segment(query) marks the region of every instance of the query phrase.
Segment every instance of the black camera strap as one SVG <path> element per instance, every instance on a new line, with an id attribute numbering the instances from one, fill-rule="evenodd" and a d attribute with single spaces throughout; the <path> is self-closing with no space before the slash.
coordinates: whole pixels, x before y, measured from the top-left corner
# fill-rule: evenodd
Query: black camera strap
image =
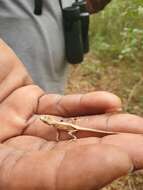
<path id="1" fill-rule="evenodd" d="M 35 3 L 34 14 L 39 15 L 43 14 L 42 13 L 43 4 L 43 0 L 34 0 Z M 61 10 L 63 10 L 63 7 L 62 0 L 59 0 L 59 5 L 60 3 Z M 78 0 L 75 0 L 75 2 L 78 2 Z"/>
<path id="2" fill-rule="evenodd" d="M 39 15 L 43 14 L 42 13 L 43 4 L 43 0 L 34 0 L 35 7 L 34 10 L 34 14 Z M 63 10 L 62 0 L 59 0 L 59 5 L 60 3 L 61 10 Z"/>
<path id="3" fill-rule="evenodd" d="M 59 5 L 60 3 L 61 10 L 63 10 L 62 0 L 59 0 Z"/>
<path id="4" fill-rule="evenodd" d="M 43 4 L 43 0 L 34 0 L 35 3 L 34 14 L 39 15 L 43 14 L 42 13 Z"/>

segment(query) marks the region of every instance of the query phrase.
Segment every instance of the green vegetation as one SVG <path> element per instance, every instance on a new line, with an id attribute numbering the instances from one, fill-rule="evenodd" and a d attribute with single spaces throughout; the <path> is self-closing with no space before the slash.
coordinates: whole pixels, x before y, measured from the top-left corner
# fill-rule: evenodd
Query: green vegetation
<path id="1" fill-rule="evenodd" d="M 71 67 L 71 73 L 69 79 L 68 87 L 65 93 L 82 93 L 92 91 L 102 90 L 106 90 L 114 93 L 120 96 L 123 102 L 124 108 L 127 111 L 143 116 L 143 0 L 112 0 L 112 1 L 105 10 L 91 17 L 91 23 L 90 33 L 91 45 L 91 51 L 87 56 L 83 64 Z M 139 190 L 143 189 L 143 172 L 135 173 L 116 181 L 106 188 L 102 190 Z"/>
<path id="2" fill-rule="evenodd" d="M 95 16 L 92 16 L 91 21 L 91 27 L 90 34 L 92 47 L 92 51 L 97 53 L 96 54 L 101 59 L 102 57 L 111 58 L 114 62 L 122 60 L 133 61 L 137 62 L 141 57 L 143 57 L 142 53 L 143 49 L 143 0 L 112 0 L 112 4 L 111 2 L 108 7 L 103 11 Z"/>
<path id="3" fill-rule="evenodd" d="M 65 93 L 82 93 L 92 91 L 102 90 L 106 90 L 114 93 L 120 96 L 123 102 L 124 108 L 127 111 L 143 116 L 143 0 L 112 0 L 112 1 L 105 10 L 91 17 L 90 40 L 91 38 L 91 51 L 87 56 L 84 63 L 76 66 L 71 66 L 71 73 L 69 77 L 69 82 Z M 102 190 L 139 190 L 143 189 L 143 172 L 142 172 L 129 175 L 119 180 L 117 180 L 109 186 Z"/>
<path id="4" fill-rule="evenodd" d="M 102 63 L 98 64 L 93 63 L 88 65 L 88 69 L 83 67 L 84 70 L 88 70 L 90 75 L 97 70 L 102 70 L 104 74 L 102 77 L 103 89 L 109 90 L 119 95 L 123 99 L 124 105 L 126 110 L 134 113 L 143 115 L 143 58 L 143 0 L 112 0 L 112 2 L 102 11 L 98 14 L 92 16 L 91 19 L 90 37 L 91 41 L 91 54 L 95 56 Z M 94 81 L 92 76 L 92 82 Z"/>
<path id="5" fill-rule="evenodd" d="M 106 90 L 114 93 L 120 96 L 123 102 L 124 108 L 127 111 L 143 116 L 143 0 L 112 0 L 112 1 L 105 10 L 91 17 L 90 40 L 91 38 L 91 51 L 87 56 L 84 63 L 78 66 L 72 66 L 71 70 L 71 74 L 69 78 L 69 84 L 66 93 L 82 93 L 92 91 L 102 90 Z M 132 174 L 114 182 L 108 187 L 102 190 L 139 190 L 143 189 L 143 172 Z"/>

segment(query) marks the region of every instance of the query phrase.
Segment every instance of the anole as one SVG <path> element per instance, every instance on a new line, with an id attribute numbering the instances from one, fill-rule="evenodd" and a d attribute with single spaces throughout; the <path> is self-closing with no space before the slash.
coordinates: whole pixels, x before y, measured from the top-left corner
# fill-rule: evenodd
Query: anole
<path id="1" fill-rule="evenodd" d="M 74 124 L 61 121 L 57 121 L 53 116 L 49 115 L 40 115 L 40 120 L 45 123 L 49 125 L 50 126 L 55 127 L 57 130 L 57 135 L 56 140 L 59 141 L 59 134 L 60 130 L 64 131 L 68 131 L 67 132 L 70 136 L 71 138 L 72 136 L 72 139 L 76 140 L 77 138 L 74 133 L 78 132 L 79 131 L 95 132 L 96 133 L 101 136 L 111 135 L 116 134 L 118 134 L 118 132 L 112 132 L 101 130 L 89 128 L 80 127 L 80 126 Z"/>

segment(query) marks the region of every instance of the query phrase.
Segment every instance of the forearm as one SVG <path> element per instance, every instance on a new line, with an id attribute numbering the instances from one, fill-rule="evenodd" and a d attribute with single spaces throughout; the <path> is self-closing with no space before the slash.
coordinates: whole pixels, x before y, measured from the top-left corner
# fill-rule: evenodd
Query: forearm
<path id="1" fill-rule="evenodd" d="M 90 13 L 96 13 L 104 9 L 107 4 L 111 2 L 111 0 L 86 0 L 87 2 L 87 6 Z"/>

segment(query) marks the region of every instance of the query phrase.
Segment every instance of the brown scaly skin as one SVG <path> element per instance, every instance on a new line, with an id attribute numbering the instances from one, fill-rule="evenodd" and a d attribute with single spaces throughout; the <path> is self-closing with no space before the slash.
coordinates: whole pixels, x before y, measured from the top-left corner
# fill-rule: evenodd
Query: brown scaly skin
<path id="1" fill-rule="evenodd" d="M 121 107 L 121 100 L 116 96 L 107 92 L 95 92 L 84 94 L 62 96 L 55 94 L 47 94 L 37 86 L 33 84 L 31 79 L 23 65 L 13 52 L 8 47 L 1 39 L 0 42 L 0 130 L 0 190 L 74 190 L 95 190 L 99 189 L 117 178 L 126 174 L 132 170 L 143 169 L 143 135 L 128 134 L 110 135 L 103 138 L 94 137 L 89 133 L 85 133 L 79 132 L 77 142 L 72 142 L 68 141 L 68 136 L 63 132 L 60 139 L 66 141 L 55 142 L 56 134 L 56 130 L 40 121 L 38 114 L 50 114 L 57 115 L 56 119 L 65 121 L 72 122 L 84 127 L 95 128 L 103 130 L 107 130 L 124 132 L 137 133 L 143 134 L 143 118 L 134 115 L 126 114 L 107 114 L 107 112 L 118 111 Z"/>
<path id="2" fill-rule="evenodd" d="M 87 2 L 87 7 L 89 12 L 92 13 L 96 13 L 102 10 L 106 7 L 107 4 L 111 2 L 111 0 L 86 0 Z"/>

